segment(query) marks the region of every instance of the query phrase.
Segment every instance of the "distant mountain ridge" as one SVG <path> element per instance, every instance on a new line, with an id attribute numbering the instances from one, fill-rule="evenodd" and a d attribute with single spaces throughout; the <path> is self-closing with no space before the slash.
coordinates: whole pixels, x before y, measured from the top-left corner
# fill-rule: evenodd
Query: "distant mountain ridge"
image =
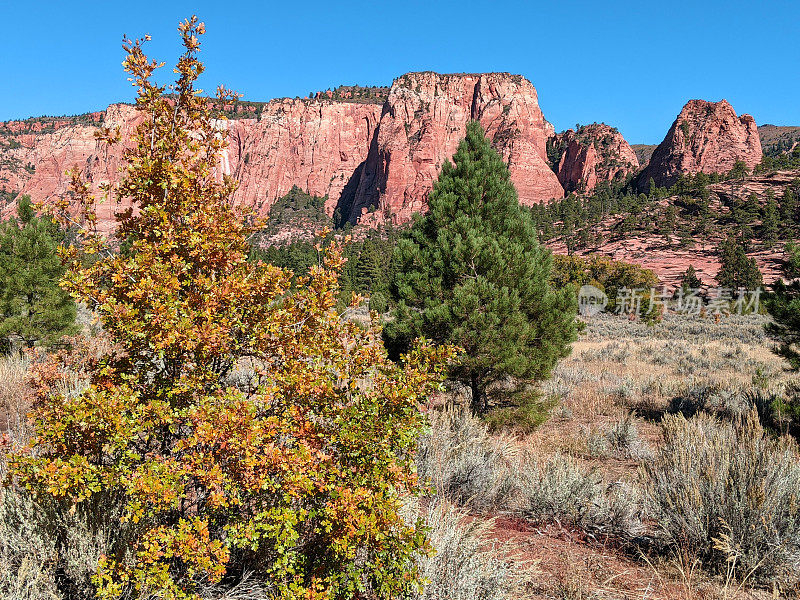
<path id="1" fill-rule="evenodd" d="M 800 142 L 800 126 L 778 126 L 770 124 L 766 124 L 758 127 L 758 129 L 764 154 L 770 156 L 775 156 L 784 152 L 788 152 L 794 149 Z"/>

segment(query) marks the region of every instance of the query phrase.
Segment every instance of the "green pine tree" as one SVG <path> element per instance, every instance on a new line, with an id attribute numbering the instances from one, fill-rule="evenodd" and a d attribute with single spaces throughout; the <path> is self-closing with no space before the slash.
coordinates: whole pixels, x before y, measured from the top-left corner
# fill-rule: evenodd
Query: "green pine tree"
<path id="1" fill-rule="evenodd" d="M 761 227 L 761 237 L 767 247 L 772 248 L 778 239 L 780 227 L 780 219 L 778 211 L 778 206 L 773 194 L 769 191 L 767 198 L 767 202 L 764 208 Z"/>
<path id="2" fill-rule="evenodd" d="M 64 336 L 74 334 L 77 330 L 75 325 L 76 307 L 69 295 L 57 285 L 65 270 L 56 249 L 64 239 L 64 234 L 53 221 L 36 216 L 29 197 L 24 195 L 19 201 L 17 218 L 12 218 L 0 225 L 0 340 L 7 351 L 16 342 L 32 348 L 37 342 L 48 347 L 56 343 Z"/>
<path id="3" fill-rule="evenodd" d="M 702 282 L 699 278 L 696 271 L 691 264 L 687 269 L 682 275 L 681 286 L 684 290 L 693 290 L 698 289 L 702 286 Z"/>
<path id="4" fill-rule="evenodd" d="M 375 242 L 370 239 L 368 239 L 363 242 L 356 266 L 355 281 L 356 290 L 360 293 L 367 293 L 382 288 L 382 281 L 384 270 L 381 257 Z"/>
<path id="5" fill-rule="evenodd" d="M 800 353 L 798 349 L 800 345 L 800 282 L 797 278 L 800 274 L 800 247 L 792 243 L 787 243 L 786 248 L 787 259 L 784 274 L 790 281 L 786 284 L 781 278 L 775 283 L 773 293 L 767 298 L 766 306 L 772 320 L 766 327 L 767 331 L 779 344 L 775 352 L 787 360 L 794 370 L 800 370 Z"/>
<path id="6" fill-rule="evenodd" d="M 521 209 L 505 163 L 489 143 L 479 123 L 472 122 L 451 163 L 446 162 L 429 196 L 430 213 L 416 221 L 406 236 L 399 241 L 395 255 L 397 270 L 392 292 L 398 304 L 384 330 L 387 346 L 396 354 L 408 347 L 411 340 L 421 335 L 440 343 L 453 343 L 465 350 L 451 376 L 471 386 L 473 411 L 486 411 L 486 385 L 506 375 L 535 379 L 547 377 L 558 360 L 568 354 L 577 329 L 575 291 L 571 286 L 555 291 L 549 285 L 552 258 L 548 250 L 538 244 L 532 212 Z"/>
<path id="7" fill-rule="evenodd" d="M 727 175 L 727 179 L 743 181 L 749 174 L 749 170 L 746 164 L 742 160 L 737 160 Z"/>
<path id="8" fill-rule="evenodd" d="M 716 278 L 720 286 L 734 290 L 741 288 L 754 290 L 763 286 L 763 278 L 755 260 L 746 255 L 744 247 L 732 237 L 723 242 L 719 250 L 721 266 Z"/>
<path id="9" fill-rule="evenodd" d="M 664 236 L 666 244 L 671 246 L 671 238 L 674 234 L 677 224 L 677 212 L 676 208 L 673 204 L 669 204 L 664 212 L 663 218 L 659 225 L 660 234 Z"/>

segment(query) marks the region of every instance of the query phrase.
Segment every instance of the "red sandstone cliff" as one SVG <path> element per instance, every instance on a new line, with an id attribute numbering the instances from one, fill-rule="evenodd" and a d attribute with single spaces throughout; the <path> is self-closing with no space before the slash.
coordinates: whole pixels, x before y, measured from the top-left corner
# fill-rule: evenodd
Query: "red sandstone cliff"
<path id="1" fill-rule="evenodd" d="M 331 216 L 338 209 L 341 220 L 358 221 L 371 205 L 383 210 L 364 218 L 366 223 L 388 219 L 397 223 L 409 220 L 413 213 L 424 209 L 427 195 L 444 161 L 452 157 L 470 119 L 479 120 L 508 165 L 522 203 L 529 204 L 563 196 L 563 189 L 546 161 L 546 139 L 554 133 L 539 108 L 536 90 L 527 79 L 507 74 L 441 75 L 427 72 L 407 74 L 394 82 L 383 105 L 323 98 L 274 100 L 261 107 L 260 118 L 220 121 L 220 126 L 228 130 L 229 147 L 220 158 L 221 168 L 241 183 L 235 197 L 265 215 L 274 201 L 296 186 L 316 196 L 327 196 L 326 211 Z M 0 139 L 9 141 L 0 147 L 0 189 L 28 193 L 37 201 L 48 201 L 67 192 L 66 170 L 76 165 L 94 185 L 118 180 L 122 146 L 107 149 L 93 138 L 97 125 L 120 126 L 124 141 L 136 127 L 137 112 L 129 105 L 113 105 L 103 114 L 55 121 L 42 126 L 31 121 L 0 124 Z M 116 205 L 106 204 L 99 213 L 101 224 L 109 228 Z"/>
<path id="2" fill-rule="evenodd" d="M 559 181 L 566 191 L 582 190 L 588 192 L 593 190 L 599 182 L 610 182 L 619 177 L 623 178 L 639 170 L 639 162 L 634 151 L 617 130 L 607 125 L 596 123 L 580 127 L 577 131 L 570 129 L 560 134 L 555 135 L 551 142 L 561 153 L 557 169 L 557 174 Z"/>
<path id="3" fill-rule="evenodd" d="M 444 161 L 451 158 L 464 135 L 467 121 L 480 120 L 494 146 L 509 165 L 510 174 L 523 204 L 532 204 L 563 196 L 563 190 L 546 160 L 546 141 L 553 130 L 542 114 L 535 87 L 523 77 L 502 73 L 467 75 L 442 75 L 430 72 L 406 74 L 394 81 L 383 109 L 377 135 L 371 147 L 354 198 L 342 198 L 343 213 L 351 220 L 368 222 L 389 219 L 396 223 L 408 221 L 414 213 L 424 210 L 428 193 Z M 378 210 L 373 214 L 366 214 L 370 206 Z"/>
<path id="4" fill-rule="evenodd" d="M 6 131 L 19 132 L 12 136 L 5 135 L 8 146 L 0 155 L 0 189 L 28 194 L 36 201 L 47 201 L 65 194 L 68 189 L 68 179 L 64 172 L 74 167 L 78 168 L 97 192 L 101 183 L 113 183 L 119 180 L 119 169 L 121 165 L 122 145 L 109 147 L 95 139 L 96 125 L 103 124 L 109 127 L 119 127 L 123 139 L 129 139 L 141 117 L 131 105 L 110 105 L 104 113 L 93 113 L 88 123 L 75 120 L 60 120 L 42 130 L 36 123 L 14 122 L 4 124 Z M 110 229 L 114 211 L 121 207 L 108 201 L 98 208 L 98 220 L 102 229 Z"/>
<path id="5" fill-rule="evenodd" d="M 284 195 L 295 185 L 316 196 L 329 196 L 326 211 L 332 215 L 342 190 L 365 159 L 380 115 L 381 106 L 372 104 L 284 99 L 268 103 L 263 108 L 260 120 L 250 119 L 219 121 L 220 127 L 228 130 L 229 147 L 220 158 L 221 169 L 241 182 L 235 198 L 256 208 L 265 215 L 274 200 Z M 3 139 L 9 140 L 0 147 L 0 189 L 28 194 L 36 201 L 46 202 L 67 193 L 68 187 L 66 171 L 76 165 L 97 192 L 100 184 L 118 182 L 124 141 L 130 139 L 142 116 L 130 105 L 112 105 L 95 124 L 59 122 L 58 127 L 48 126 L 46 130 L 27 122 L 4 123 Z M 123 144 L 109 147 L 95 139 L 98 124 L 120 128 Z M 101 229 L 108 230 L 113 226 L 113 212 L 122 207 L 110 202 L 99 206 L 98 216 Z"/>
<path id="6" fill-rule="evenodd" d="M 752 116 L 745 114 L 738 117 L 730 104 L 725 99 L 717 103 L 691 99 L 683 108 L 664 139 L 654 152 L 648 165 L 639 178 L 640 187 L 647 188 L 651 177 L 658 186 L 670 186 L 676 182 L 680 174 L 699 173 L 723 173 L 729 171 L 737 160 L 742 160 L 750 170 L 762 160 L 762 150 L 757 126 Z"/>
<path id="7" fill-rule="evenodd" d="M 229 146 L 222 156 L 222 168 L 240 182 L 235 198 L 256 207 L 264 215 L 274 201 L 288 193 L 294 185 L 315 196 L 322 197 L 327 196 L 326 213 L 332 215 L 344 188 L 360 172 L 360 166 L 365 160 L 381 114 L 381 105 L 312 100 L 287 99 L 270 102 L 264 107 L 259 121 L 249 120 L 223 121 L 222 126 L 227 128 Z"/>

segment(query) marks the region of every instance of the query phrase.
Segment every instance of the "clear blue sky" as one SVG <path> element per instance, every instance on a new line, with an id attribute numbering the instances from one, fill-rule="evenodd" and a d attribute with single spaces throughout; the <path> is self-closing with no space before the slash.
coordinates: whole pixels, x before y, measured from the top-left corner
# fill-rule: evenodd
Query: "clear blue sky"
<path id="1" fill-rule="evenodd" d="M 760 123 L 800 125 L 800 3 L 793 0 L 752 1 L 584 1 L 552 0 L 548 2 L 452 2 L 443 0 L 348 2 L 344 0 L 260 2 L 245 0 L 179 2 L 170 0 L 129 2 L 103 1 L 0 0 L 0 120 L 47 114 L 72 114 L 102 109 L 113 101 L 130 101 L 134 95 L 121 68 L 121 36 L 153 35 L 148 52 L 170 65 L 179 53 L 176 25 L 181 18 L 196 12 L 207 25 L 203 54 L 208 70 L 203 83 L 210 91 L 220 82 L 254 100 L 300 95 L 341 84 L 389 84 L 393 78 L 409 71 L 467 72 L 506 71 L 523 74 L 535 84 L 545 116 L 559 129 L 600 120 L 618 127 L 630 143 L 658 143 L 684 103 L 690 98 L 729 99 L 738 113 L 749 112 Z"/>

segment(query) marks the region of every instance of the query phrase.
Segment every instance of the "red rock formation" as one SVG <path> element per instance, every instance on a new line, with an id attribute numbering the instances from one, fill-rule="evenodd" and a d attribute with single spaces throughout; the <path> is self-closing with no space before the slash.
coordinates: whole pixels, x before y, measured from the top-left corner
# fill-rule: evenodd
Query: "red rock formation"
<path id="1" fill-rule="evenodd" d="M 371 147 L 354 199 L 342 198 L 341 208 L 351 221 L 373 222 L 389 219 L 396 223 L 408 221 L 414 213 L 425 210 L 427 195 L 444 161 L 451 158 L 464 135 L 468 120 L 479 120 L 496 148 L 507 162 L 521 202 L 528 205 L 563 196 L 563 189 L 546 161 L 546 141 L 553 128 L 545 119 L 538 104 L 537 92 L 531 83 L 522 77 L 503 73 L 471 75 L 443 75 L 426 72 L 406 74 L 394 81 L 382 114 L 376 139 Z M 374 214 L 366 214 L 370 206 L 378 209 Z"/>
<path id="2" fill-rule="evenodd" d="M 340 103 L 325 101 L 287 100 L 270 101 L 263 109 L 260 122 L 253 119 L 220 121 L 220 127 L 228 130 L 229 147 L 220 158 L 221 170 L 234 176 L 240 183 L 235 198 L 258 209 L 261 214 L 266 214 L 274 200 L 284 195 L 295 185 L 317 196 L 329 196 L 326 211 L 332 215 L 342 190 L 365 159 L 380 115 L 381 106 L 372 104 Z M 49 133 L 17 136 L 13 138 L 20 147 L 4 149 L 0 162 L 0 188 L 29 194 L 37 201 L 48 201 L 67 193 L 68 187 L 67 170 L 76 165 L 97 192 L 100 184 L 118 182 L 123 144 L 109 148 L 95 139 L 96 126 L 70 125 Z M 120 128 L 123 142 L 129 140 L 141 117 L 131 105 L 111 105 L 104 115 L 103 125 Z M 112 227 L 113 213 L 123 207 L 110 202 L 99 207 L 98 216 L 102 229 L 108 230 Z"/>
<path id="3" fill-rule="evenodd" d="M 13 137 L 20 147 L 5 150 L 0 167 L 0 188 L 28 194 L 36 201 L 45 202 L 64 195 L 68 190 L 67 170 L 78 166 L 84 178 L 92 184 L 94 191 L 98 193 L 100 184 L 118 182 L 123 145 L 108 146 L 95 138 L 96 126 L 73 122 L 69 124 L 62 124 L 53 130 L 42 133 L 28 133 Z M 131 105 L 111 105 L 104 113 L 102 121 L 107 127 L 119 127 L 123 142 L 130 138 L 141 117 Z M 121 207 L 114 202 L 104 202 L 98 208 L 98 221 L 101 229 L 108 231 L 111 227 L 114 212 Z"/>
<path id="4" fill-rule="evenodd" d="M 579 256 L 604 255 L 616 260 L 636 264 L 653 271 L 659 279 L 660 283 L 671 290 L 681 285 L 683 275 L 689 266 L 693 267 L 704 286 L 712 288 L 719 287 L 715 278 L 721 267 L 718 245 L 721 240 L 703 240 L 690 250 L 665 244 L 662 236 L 647 234 L 623 239 L 609 238 L 600 245 L 589 249 L 575 251 Z M 748 256 L 755 259 L 767 286 L 783 276 L 783 266 L 786 258 L 783 246 L 777 245 L 770 249 L 760 249 L 749 252 Z M 546 241 L 546 246 L 558 254 L 567 254 L 567 248 L 560 239 Z"/>
<path id="5" fill-rule="evenodd" d="M 742 160 L 750 170 L 761 161 L 762 152 L 758 129 L 752 116 L 744 114 L 738 117 L 730 104 L 725 100 L 716 103 L 699 100 L 690 100 L 683 108 L 664 139 L 653 154 L 648 166 L 639 178 L 640 187 L 648 188 L 651 177 L 658 186 L 671 186 L 681 174 L 702 172 L 709 173 L 723 173 L 729 171 L 736 161 Z"/>
<path id="6" fill-rule="evenodd" d="M 221 157 L 221 169 L 241 182 L 235 198 L 265 214 L 273 202 L 296 186 L 316 196 L 327 196 L 326 210 L 331 216 L 338 207 L 341 216 L 356 222 L 370 205 L 383 208 L 372 220 L 406 221 L 425 207 L 426 197 L 444 161 L 452 157 L 470 119 L 479 120 L 508 165 L 522 203 L 529 204 L 564 195 L 562 188 L 546 161 L 546 139 L 554 133 L 539 107 L 536 89 L 524 78 L 507 74 L 463 75 L 439 75 L 432 73 L 413 73 L 396 79 L 383 106 L 367 103 L 343 102 L 326 98 L 277 100 L 264 105 L 259 119 L 244 119 L 219 122 L 228 129 L 230 146 Z M 0 188 L 28 193 L 39 202 L 63 195 L 67 189 L 66 170 L 77 165 L 92 185 L 117 181 L 122 147 L 107 149 L 94 139 L 96 117 L 86 123 L 58 122 L 58 127 L 36 130 L 29 121 L 4 130 L 4 136 L 20 147 L 0 147 Z M 103 115 L 103 124 L 120 126 L 125 141 L 136 127 L 136 111 L 129 105 L 113 105 Z M 99 218 L 109 227 L 116 206 L 109 204 L 102 208 Z"/>
<path id="7" fill-rule="evenodd" d="M 381 114 L 381 105 L 294 99 L 272 101 L 264 107 L 259 121 L 251 120 L 222 121 L 222 126 L 228 128 L 229 147 L 222 157 L 222 168 L 240 182 L 235 198 L 256 207 L 262 214 L 266 213 L 273 202 L 287 193 L 294 185 L 317 197 L 327 196 L 326 212 L 332 216 L 343 190 L 348 183 L 355 186 L 351 179 L 365 160 Z"/>
<path id="8" fill-rule="evenodd" d="M 554 136 L 553 142 L 557 148 L 562 148 L 560 160 L 556 171 L 559 181 L 566 191 L 582 190 L 588 192 L 595 188 L 598 182 L 611 182 L 617 177 L 624 177 L 638 170 L 639 162 L 635 153 L 631 147 L 616 129 L 607 125 L 597 123 L 581 127 L 576 131 L 570 129 L 563 133 Z"/>

